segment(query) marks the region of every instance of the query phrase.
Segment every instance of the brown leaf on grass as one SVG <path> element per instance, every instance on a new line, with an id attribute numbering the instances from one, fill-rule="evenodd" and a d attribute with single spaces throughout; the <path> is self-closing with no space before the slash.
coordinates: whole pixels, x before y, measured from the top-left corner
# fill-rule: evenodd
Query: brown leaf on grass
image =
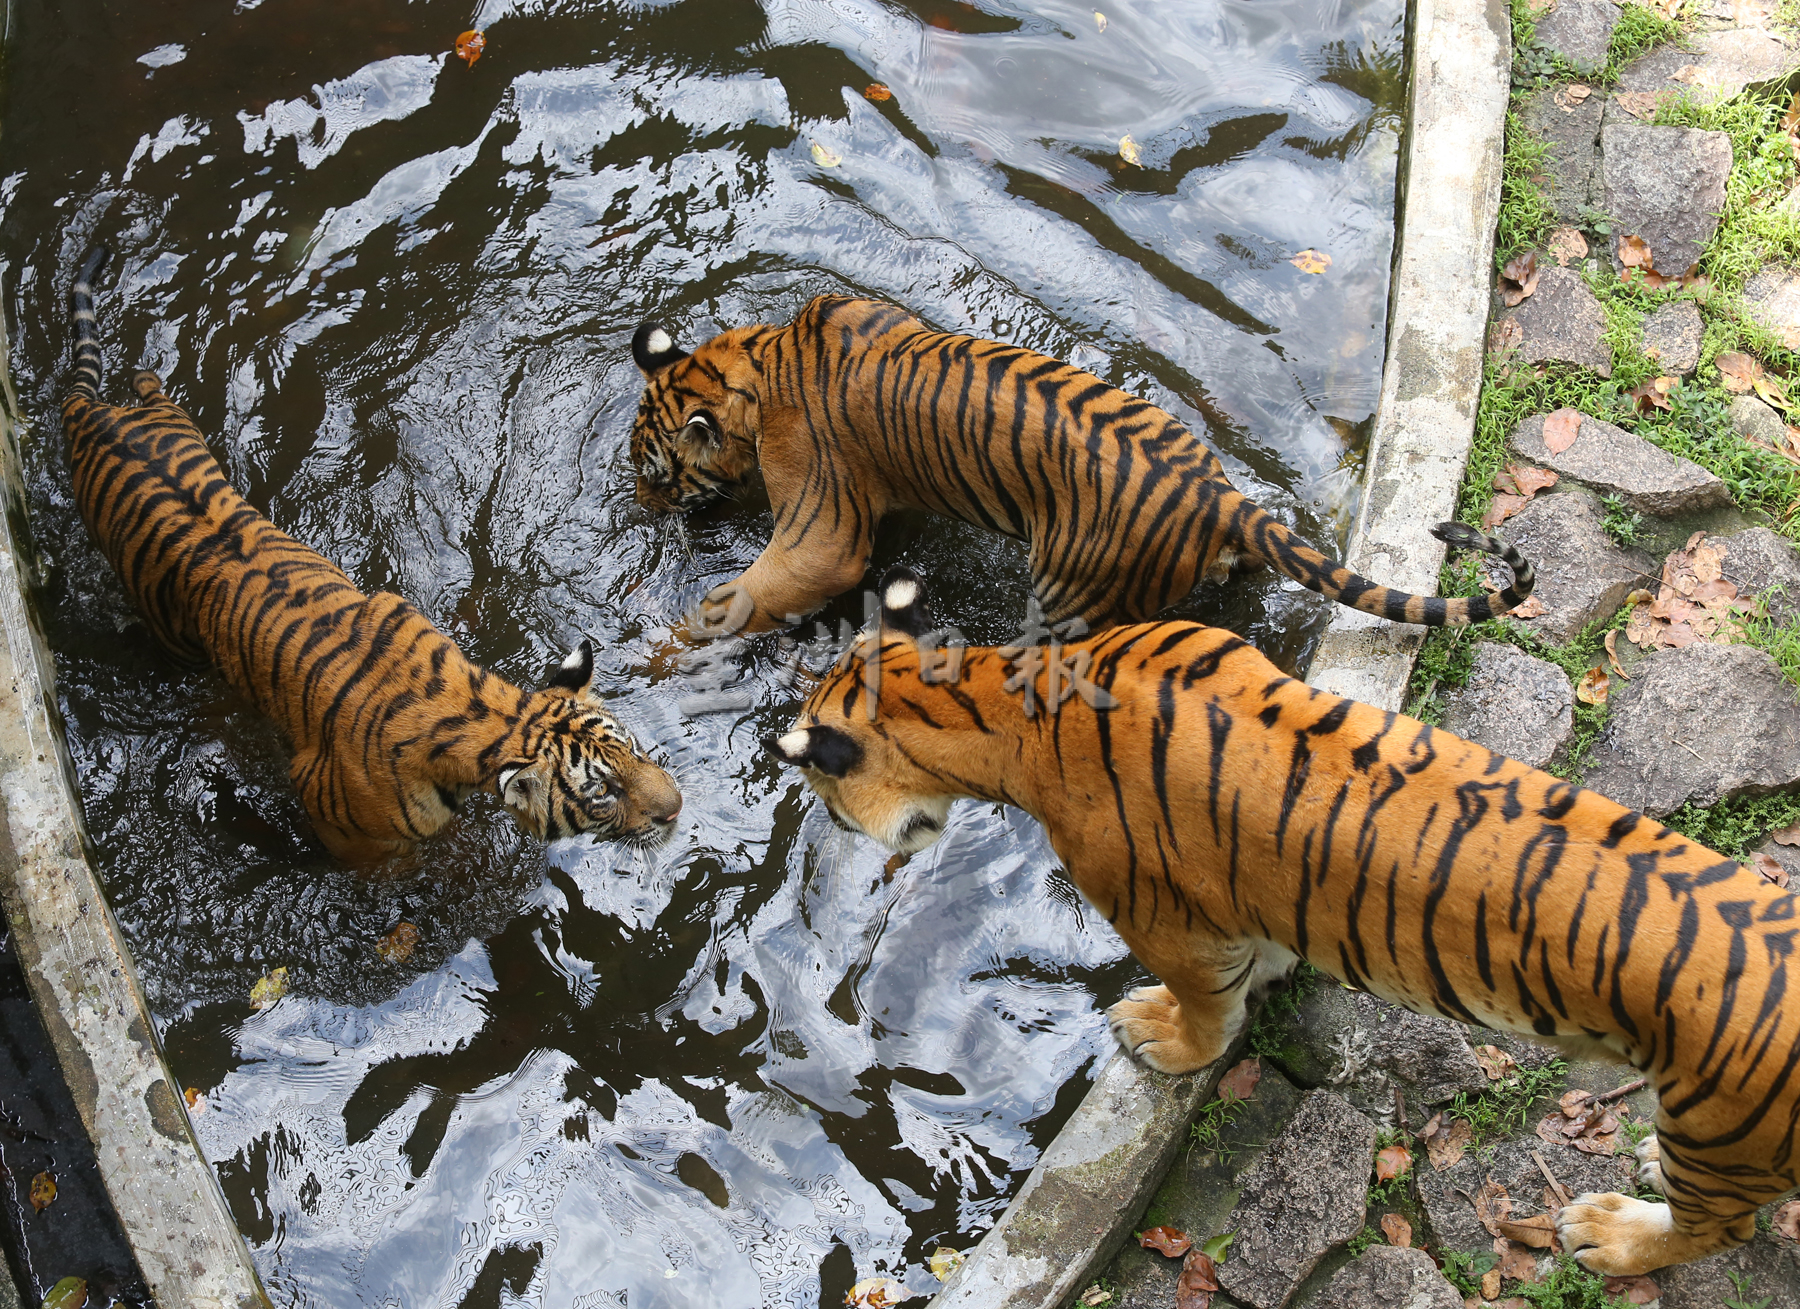
<path id="1" fill-rule="evenodd" d="M 1490 328 L 1487 345 L 1488 351 L 1493 354 L 1500 354 L 1517 349 L 1523 340 L 1523 330 L 1517 322 L 1509 318 L 1497 321 Z"/>
<path id="2" fill-rule="evenodd" d="M 1555 1249 L 1555 1229 L 1553 1217 L 1548 1213 L 1523 1218 L 1501 1220 L 1497 1223 L 1503 1236 L 1512 1241 L 1534 1249 Z"/>
<path id="3" fill-rule="evenodd" d="M 1622 680 L 1630 680 L 1619 662 L 1616 647 L 1617 629 L 1606 632 L 1603 643 L 1613 675 L 1618 677 Z"/>
<path id="4" fill-rule="evenodd" d="M 1761 875 L 1764 880 L 1785 890 L 1789 884 L 1789 874 L 1785 867 L 1778 861 L 1766 853 L 1758 852 L 1752 855 L 1749 867 Z"/>
<path id="5" fill-rule="evenodd" d="M 1646 1275 L 1605 1277 L 1604 1288 L 1607 1295 L 1624 1297 L 1629 1304 L 1638 1305 L 1648 1304 L 1661 1298 L 1660 1286 Z"/>
<path id="6" fill-rule="evenodd" d="M 1742 352 L 1723 352 L 1714 359 L 1715 366 L 1721 375 L 1722 383 L 1727 391 L 1741 394 L 1751 390 L 1756 379 L 1762 376 L 1762 365 L 1756 360 Z"/>
<path id="7" fill-rule="evenodd" d="M 375 942 L 375 949 L 382 959 L 390 963 L 403 963 L 410 957 L 421 937 L 420 929 L 409 922 L 403 920 Z"/>
<path id="8" fill-rule="evenodd" d="M 57 1195 L 57 1187 L 52 1172 L 44 1171 L 33 1176 L 29 1188 L 29 1199 L 35 1212 L 40 1213 L 53 1203 Z"/>
<path id="9" fill-rule="evenodd" d="M 1587 671 L 1575 688 L 1576 698 L 1583 703 L 1598 706 L 1606 703 L 1610 688 L 1610 679 L 1604 666 L 1594 666 Z"/>
<path id="10" fill-rule="evenodd" d="M 1505 1188 L 1489 1176 L 1471 1200 L 1477 1218 L 1492 1237 L 1502 1235 L 1497 1225 L 1499 1221 L 1509 1217 L 1512 1202 Z"/>
<path id="11" fill-rule="evenodd" d="M 1523 509 L 1530 501 L 1531 497 L 1522 495 L 1504 494 L 1497 494 L 1480 520 L 1480 525 L 1485 529 L 1492 529 Z"/>
<path id="12" fill-rule="evenodd" d="M 884 84 L 878 83 L 871 83 L 864 90 L 863 95 L 871 101 L 878 102 L 889 101 L 892 97 L 892 93 L 890 88 Z"/>
<path id="13" fill-rule="evenodd" d="M 1553 454 L 1562 453 L 1571 447 L 1578 436 L 1583 416 L 1579 410 L 1565 407 L 1557 410 L 1546 417 L 1543 435 L 1546 448 Z"/>
<path id="14" fill-rule="evenodd" d="M 1170 1226 L 1156 1226 L 1143 1231 L 1139 1236 L 1139 1243 L 1144 1248 L 1151 1249 L 1170 1257 L 1179 1257 L 1187 1253 L 1192 1247 L 1192 1240 L 1183 1232 Z"/>
<path id="15" fill-rule="evenodd" d="M 1500 1081 L 1517 1073 L 1517 1063 L 1510 1054 L 1496 1046 L 1488 1044 L 1473 1047 L 1476 1061 L 1491 1081 Z"/>
<path id="16" fill-rule="evenodd" d="M 1790 1240 L 1800 1241 L 1800 1200 L 1794 1200 L 1781 1205 L 1772 1216 L 1772 1230 L 1777 1234 Z"/>
<path id="17" fill-rule="evenodd" d="M 1262 1073 L 1259 1060 L 1253 1057 L 1236 1064 L 1220 1078 L 1216 1092 L 1219 1099 L 1227 1101 L 1236 1100 L 1248 1100 L 1260 1080 Z"/>
<path id="18" fill-rule="evenodd" d="M 1752 387 L 1756 394 L 1771 406 L 1784 410 L 1789 404 L 1784 379 L 1766 374 L 1753 379 Z"/>
<path id="19" fill-rule="evenodd" d="M 1507 470 L 1522 494 L 1531 495 L 1555 485 L 1559 480 L 1558 474 L 1549 470 L 1536 468 L 1528 465 L 1509 465 Z"/>
<path id="20" fill-rule="evenodd" d="M 1502 272 L 1499 289 L 1502 301 L 1507 307 L 1515 307 L 1535 292 L 1539 278 L 1538 258 L 1535 252 L 1529 252 L 1506 263 Z"/>
<path id="21" fill-rule="evenodd" d="M 1528 1247 L 1517 1245 L 1504 1237 L 1496 1237 L 1493 1243 L 1494 1252 L 1499 1256 L 1498 1267 L 1504 1278 L 1516 1282 L 1535 1283 L 1538 1279 L 1536 1258 Z"/>
<path id="22" fill-rule="evenodd" d="M 1637 411 L 1642 412 L 1652 408 L 1667 410 L 1672 408 L 1669 394 L 1679 383 L 1679 379 L 1671 376 L 1659 376 L 1647 380 L 1637 387 L 1630 389 L 1625 393 L 1635 399 Z"/>
<path id="23" fill-rule="evenodd" d="M 1389 1244 L 1401 1248 L 1411 1248 L 1413 1233 L 1410 1223 L 1402 1216 L 1396 1213 L 1390 1213 L 1383 1216 L 1380 1221 L 1380 1227 Z"/>
<path id="24" fill-rule="evenodd" d="M 1472 1141 L 1472 1127 L 1467 1121 L 1459 1119 L 1445 1121 L 1440 1113 L 1427 1126 L 1427 1130 L 1421 1133 L 1424 1138 L 1428 1157 L 1434 1168 L 1441 1170 L 1451 1168 L 1462 1159 Z"/>
<path id="25" fill-rule="evenodd" d="M 1498 1297 L 1501 1288 L 1502 1276 L 1500 1269 L 1496 1266 L 1484 1273 L 1480 1282 L 1480 1288 L 1483 1299 L 1491 1301 Z"/>
<path id="26" fill-rule="evenodd" d="M 1792 847 L 1800 845 L 1800 821 L 1787 827 L 1776 831 L 1771 834 L 1771 839 L 1779 844 Z"/>
<path id="27" fill-rule="evenodd" d="M 1412 1153 L 1403 1145 L 1396 1144 L 1385 1147 L 1376 1154 L 1375 1173 L 1378 1182 L 1385 1182 L 1402 1176 L 1411 1169 L 1413 1161 Z"/>
<path id="28" fill-rule="evenodd" d="M 1653 254 L 1648 244 L 1642 237 L 1635 235 L 1622 235 L 1619 240 L 1618 257 L 1620 264 L 1627 269 L 1650 269 L 1653 265 Z"/>
<path id="29" fill-rule="evenodd" d="M 1539 617 L 1548 612 L 1547 607 L 1540 597 L 1534 594 L 1508 612 L 1509 616 L 1520 619 L 1529 619 Z"/>
<path id="30" fill-rule="evenodd" d="M 478 30 L 468 30 L 459 35 L 454 41 L 454 53 L 470 67 L 480 58 L 485 48 L 486 40 L 484 33 Z"/>
<path id="31" fill-rule="evenodd" d="M 1571 227 L 1559 227 L 1552 232 L 1547 243 L 1548 252 L 1556 261 L 1559 267 L 1566 267 L 1571 261 L 1583 258 L 1589 253 L 1588 242 L 1578 229 Z"/>
<path id="32" fill-rule="evenodd" d="M 1788 108 L 1779 122 L 1779 128 L 1784 133 L 1792 134 L 1800 125 L 1800 93 L 1797 93 L 1790 101 Z"/>

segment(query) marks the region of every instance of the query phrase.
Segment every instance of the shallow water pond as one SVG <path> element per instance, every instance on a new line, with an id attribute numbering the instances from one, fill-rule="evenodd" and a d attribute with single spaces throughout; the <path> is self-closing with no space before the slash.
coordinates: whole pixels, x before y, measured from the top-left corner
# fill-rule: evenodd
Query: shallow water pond
<path id="1" fill-rule="evenodd" d="M 1242 486 L 1323 544 L 1334 545 L 1380 380 L 1403 48 L 1399 0 L 1100 1 L 681 0 L 664 4 L 264 0 L 134 4 L 14 0 L 6 34 L 0 271 L 45 611 L 95 856 L 140 965 L 178 1078 L 202 1097 L 196 1128 L 280 1306 L 836 1305 L 854 1279 L 883 1273 L 928 1292 L 930 1251 L 971 1245 L 999 1213 L 1110 1049 L 1100 1009 L 1140 975 L 1107 925 L 1079 901 L 1028 817 L 965 803 L 941 844 L 901 866 L 834 830 L 794 777 L 762 758 L 755 742 L 792 713 L 776 642 L 753 643 L 743 675 L 749 709 L 692 713 L 684 678 L 651 676 L 651 648 L 698 595 L 754 559 L 770 520 L 755 498 L 677 524 L 633 505 L 624 442 L 640 385 L 627 345 L 636 323 L 655 315 L 690 342 L 731 324 L 784 320 L 820 291 L 886 296 L 934 323 L 1055 352 L 1174 410 L 1215 443 Z M 398 590 L 499 672 L 532 682 L 584 633 L 599 645 L 604 691 L 681 776 L 688 801 L 678 839 L 650 858 L 580 840 L 539 847 L 481 801 L 445 835 L 373 880 L 339 871 L 311 841 L 275 735 L 209 673 L 175 665 L 152 646 L 73 510 L 55 407 L 68 376 L 67 286 L 84 246 L 98 238 L 118 252 L 98 287 L 112 396 L 133 366 L 157 368 L 250 498 L 369 587 Z M 934 579 L 940 612 L 980 640 L 1010 636 L 1025 607 L 1023 550 L 970 528 L 902 516 L 884 527 L 876 564 L 907 560 Z M 1233 626 L 1290 668 L 1305 662 L 1325 606 L 1289 585 L 1256 579 L 1195 594 L 1181 611 Z M 253 1013 L 250 986 L 272 967 L 289 969 L 289 998 Z M 375 943 L 401 920 L 421 931 L 410 959 L 384 960 Z M 448 49 L 472 25 L 489 39 L 472 68 Z M 1331 257 L 1322 275 L 1289 262 L 1305 248 Z M 861 618 L 853 595 L 827 616 Z"/>

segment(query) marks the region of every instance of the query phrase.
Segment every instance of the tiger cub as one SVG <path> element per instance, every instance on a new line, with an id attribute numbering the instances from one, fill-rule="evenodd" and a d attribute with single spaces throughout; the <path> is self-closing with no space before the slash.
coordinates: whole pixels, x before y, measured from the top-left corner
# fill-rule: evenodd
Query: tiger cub
<path id="1" fill-rule="evenodd" d="M 528 693 L 472 663 L 404 599 L 385 591 L 365 596 L 331 561 L 283 533 L 232 488 L 188 415 L 165 396 L 155 373 L 135 374 L 136 408 L 100 402 L 101 361 L 90 284 L 107 254 L 97 248 L 88 253 L 74 283 L 75 379 L 62 407 L 76 499 L 84 520 L 154 635 L 179 658 L 213 661 L 229 683 L 279 724 L 293 750 L 290 773 L 317 833 L 331 852 L 347 863 L 364 866 L 402 852 L 443 827 L 470 793 L 491 789 L 523 829 L 544 840 L 586 832 L 645 844 L 668 838 L 682 804 L 671 776 L 647 758 L 594 692 L 593 646 L 583 640 L 540 692 Z"/>
<path id="2" fill-rule="evenodd" d="M 633 340 L 634 358 L 647 380 L 630 438 L 640 504 L 665 512 L 698 506 L 747 483 L 760 466 L 775 516 L 774 538 L 747 572 L 710 593 L 702 617 L 737 630 L 764 630 L 815 609 L 863 578 L 878 521 L 892 509 L 921 508 L 1029 541 L 1034 595 L 1052 624 L 1079 617 L 1091 626 L 1146 619 L 1187 594 L 1200 579 L 1221 580 L 1232 570 L 1269 566 L 1330 599 L 1399 622 L 1452 625 L 1481 621 L 1520 605 L 1535 585 L 1531 567 L 1519 553 L 1458 523 L 1441 524 L 1433 533 L 1453 546 L 1499 554 L 1513 572 L 1513 585 L 1494 596 L 1470 599 L 1417 596 L 1374 584 L 1307 545 L 1229 484 L 1217 455 L 1167 412 L 1071 366 L 1017 346 L 935 331 L 891 304 L 821 295 L 785 327 L 757 326 L 726 331 L 688 355 L 660 325 L 644 323 Z"/>
<path id="3" fill-rule="evenodd" d="M 1638 1147 L 1638 1179 L 1666 1195 L 1666 1206 L 1616 1194 L 1582 1194 L 1556 1217 L 1560 1244 L 1593 1272 L 1623 1276 L 1695 1259 L 1749 1240 L 1757 1207 L 1800 1185 L 1800 1010 L 1785 993 L 1800 927 L 1795 895 L 1632 810 L 1415 720 L 1306 687 L 1228 631 L 1182 622 L 1128 626 L 1058 648 L 933 650 L 918 578 L 890 573 L 879 637 L 845 657 L 809 695 L 791 731 L 763 742 L 776 758 L 799 767 L 837 820 L 900 852 L 934 842 L 956 796 L 1007 802 L 1037 816 L 1076 885 L 1163 984 L 1135 991 L 1108 1010 L 1111 1029 L 1130 1054 L 1164 1073 L 1190 1072 L 1222 1056 L 1246 1021 L 1246 998 L 1300 960 L 1412 1010 L 1509 1031 L 1635 1065 L 1656 1090 L 1657 1134 Z"/>

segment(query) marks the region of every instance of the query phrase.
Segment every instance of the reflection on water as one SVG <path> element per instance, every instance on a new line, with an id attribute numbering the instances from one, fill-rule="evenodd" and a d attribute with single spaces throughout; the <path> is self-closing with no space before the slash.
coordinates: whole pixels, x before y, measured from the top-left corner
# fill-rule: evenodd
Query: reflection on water
<path id="1" fill-rule="evenodd" d="M 19 0 L 10 10 L 0 210 L 0 282 L 22 406 L 32 525 L 69 734 L 102 873 L 140 961 L 177 1075 L 206 1097 L 196 1125 L 279 1304 L 326 1306 L 834 1304 L 853 1280 L 881 1272 L 928 1291 L 930 1250 L 971 1244 L 997 1214 L 1110 1047 L 1099 1010 L 1138 974 L 1109 928 L 1076 898 L 1030 819 L 988 806 L 960 805 L 943 843 L 899 868 L 836 829 L 754 743 L 792 710 L 773 640 L 748 651 L 749 711 L 684 716 L 686 684 L 649 675 L 650 646 L 704 589 L 746 567 L 770 529 L 766 505 L 752 501 L 676 523 L 633 506 L 623 440 L 639 391 L 628 337 L 653 314 L 692 341 L 728 325 L 785 319 L 822 290 L 888 296 L 935 325 L 1015 340 L 1069 359 L 1172 409 L 1214 442 L 1242 486 L 1327 545 L 1352 489 L 1347 445 L 1376 403 L 1385 313 L 1401 52 L 1399 0 L 1219 0 L 1091 5 L 814 0 L 484 3 L 487 52 L 472 69 L 444 53 L 471 15 L 435 1 L 246 0 L 118 7 Z M 597 638 L 604 692 L 682 777 L 685 830 L 657 853 L 523 839 L 489 802 L 375 881 L 337 870 L 311 841 L 274 734 L 208 672 L 178 667 L 152 647 L 74 513 L 55 415 L 69 344 L 63 298 L 76 258 L 96 238 L 119 252 L 99 304 L 111 370 L 158 368 L 250 498 L 372 588 L 400 590 L 490 667 L 533 682 L 583 633 Z M 935 578 L 942 611 L 980 640 L 1009 636 L 1024 608 L 1024 552 L 973 529 L 901 514 L 883 526 L 876 563 L 905 560 Z M 1241 630 L 1290 668 L 1305 660 L 1323 615 L 1317 597 L 1265 578 L 1198 593 L 1182 610 Z M 295 993 L 269 1012 L 248 1010 L 250 983 L 283 964 Z M 411 960 L 383 962 L 373 942 L 401 919 L 423 931 Z M 1332 256 L 1324 277 L 1287 263 L 1306 246 Z M 861 618 L 852 595 L 826 617 Z"/>

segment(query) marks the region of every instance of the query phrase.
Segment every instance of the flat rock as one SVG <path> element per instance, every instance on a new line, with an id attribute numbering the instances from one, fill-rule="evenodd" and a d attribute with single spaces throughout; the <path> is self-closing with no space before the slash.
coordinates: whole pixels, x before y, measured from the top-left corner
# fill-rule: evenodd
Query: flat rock
<path id="1" fill-rule="evenodd" d="M 1540 495 L 1501 527 L 1505 535 L 1533 564 L 1537 579 L 1533 595 L 1546 607 L 1540 617 L 1508 620 L 1555 643 L 1566 642 L 1594 621 L 1614 615 L 1634 587 L 1657 575 L 1657 562 L 1644 551 L 1620 547 L 1602 530 L 1603 512 L 1597 501 L 1585 493 L 1575 491 Z"/>
<path id="2" fill-rule="evenodd" d="M 1800 271 L 1780 265 L 1769 265 L 1751 277 L 1741 294 L 1752 316 L 1779 336 L 1789 350 L 1800 349 Z"/>
<path id="3" fill-rule="evenodd" d="M 1704 543 L 1722 552 L 1724 577 L 1737 585 L 1740 595 L 1746 597 L 1766 596 L 1769 616 L 1783 623 L 1800 622 L 1800 554 L 1791 543 L 1768 528 L 1758 527 L 1724 537 L 1709 536 Z"/>
<path id="4" fill-rule="evenodd" d="M 1546 766 L 1572 733 L 1574 690 L 1561 669 L 1505 643 L 1487 642 L 1478 645 L 1468 683 L 1445 696 L 1444 728 L 1488 749 L 1536 768 Z"/>
<path id="5" fill-rule="evenodd" d="M 1642 330 L 1642 350 L 1655 361 L 1667 375 L 1690 376 L 1698 365 L 1703 335 L 1703 326 L 1698 307 L 1691 301 L 1669 301 L 1647 317 Z"/>
<path id="6" fill-rule="evenodd" d="M 1683 45 L 1663 44 L 1643 56 L 1621 71 L 1617 89 L 1629 92 L 1682 92 L 1699 103 L 1714 103 L 1738 94 L 1747 84 L 1775 79 L 1794 69 L 1800 62 L 1781 40 L 1764 30 L 1752 27 L 1692 34 Z"/>
<path id="7" fill-rule="evenodd" d="M 1363 1225 L 1377 1127 L 1335 1093 L 1319 1089 L 1308 1094 L 1285 1130 L 1241 1180 L 1241 1196 L 1226 1225 L 1237 1233 L 1229 1260 L 1219 1270 L 1220 1287 L 1251 1309 L 1281 1309 L 1329 1250 L 1358 1233 Z"/>
<path id="8" fill-rule="evenodd" d="M 1800 888 L 1800 847 L 1787 846 L 1770 839 L 1757 848 L 1757 853 L 1765 854 L 1776 861 L 1789 875 L 1791 888 Z"/>
<path id="9" fill-rule="evenodd" d="M 1601 204 L 1602 192 L 1599 145 L 1604 99 L 1595 94 L 1567 111 L 1554 100 L 1554 88 L 1545 88 L 1524 99 L 1520 111 L 1526 130 L 1547 145 L 1546 171 L 1538 183 L 1563 224 L 1580 226 L 1589 221 L 1585 212 Z"/>
<path id="10" fill-rule="evenodd" d="M 1494 1238 L 1477 1219 L 1471 1200 L 1490 1177 L 1504 1188 L 1513 1203 L 1510 1217 L 1515 1220 L 1545 1212 L 1546 1181 L 1533 1156 L 1534 1151 L 1542 1155 L 1546 1164 L 1571 1196 L 1587 1192 L 1632 1191 L 1629 1156 L 1594 1156 L 1580 1152 L 1565 1144 L 1542 1141 L 1528 1130 L 1516 1138 L 1501 1141 L 1489 1151 L 1471 1149 L 1457 1163 L 1443 1170 L 1434 1166 L 1424 1150 L 1417 1152 L 1418 1191 L 1440 1251 L 1491 1252 Z M 1556 1106 L 1546 1100 L 1533 1109 L 1532 1125 Z"/>
<path id="11" fill-rule="evenodd" d="M 1709 806 L 1731 796 L 1765 794 L 1800 784 L 1800 711 L 1795 688 L 1783 679 L 1772 657 L 1750 647 L 1699 642 L 1682 649 L 1660 649 L 1642 661 L 1630 680 L 1612 695 L 1609 723 L 1596 743 L 1584 785 L 1628 807 L 1661 817 L 1690 801 Z"/>
<path id="12" fill-rule="evenodd" d="M 1608 122 L 1601 132 L 1604 207 L 1615 219 L 1613 252 L 1616 260 L 1618 239 L 1631 234 L 1647 241 L 1655 269 L 1673 277 L 1695 264 L 1716 230 L 1724 202 L 1726 178 L 1733 158 L 1727 133 L 1669 126 L 1653 126 Z"/>
<path id="13" fill-rule="evenodd" d="M 1577 66 L 1590 71 L 1597 71 L 1605 65 L 1609 43 L 1620 16 L 1619 7 L 1610 0 L 1562 0 L 1551 13 L 1535 20 L 1535 36 L 1538 44 L 1562 55 Z"/>
<path id="14" fill-rule="evenodd" d="M 1762 1305 L 1766 1309 L 1800 1309 L 1800 1246 L 1765 1232 L 1759 1232 L 1749 1244 L 1696 1262 L 1660 1270 L 1650 1275 L 1662 1290 L 1659 1309 L 1713 1309 L 1726 1304 Z M 1733 1273 L 1742 1281 L 1742 1294 L 1732 1280 Z"/>
<path id="15" fill-rule="evenodd" d="M 1357 1109 L 1384 1125 L 1393 1121 L 1395 1086 L 1402 1091 L 1415 1125 L 1421 1116 L 1412 1110 L 1446 1102 L 1459 1092 L 1480 1093 L 1490 1085 L 1475 1058 L 1463 1025 L 1447 1018 L 1416 1014 L 1365 992 L 1353 992 L 1336 985 L 1322 985 L 1303 1001 L 1278 1050 L 1270 1059 L 1297 1084 L 1308 1087 L 1329 1086 Z"/>
<path id="16" fill-rule="evenodd" d="M 1668 453 L 1643 438 L 1600 420 L 1583 415 L 1574 442 L 1565 450 L 1553 454 L 1544 442 L 1545 416 L 1537 415 L 1520 422 L 1511 439 L 1511 448 L 1526 459 L 1586 485 L 1602 496 L 1617 496 L 1629 508 L 1645 514 L 1664 517 L 1721 507 L 1730 503 L 1729 491 L 1719 478 L 1693 462 Z"/>
<path id="17" fill-rule="evenodd" d="M 1729 406 L 1728 414 L 1734 429 L 1744 436 L 1762 441 L 1781 449 L 1786 445 L 1785 424 L 1772 408 L 1758 397 L 1746 394 L 1734 397 Z"/>
<path id="18" fill-rule="evenodd" d="M 1516 357 L 1525 362 L 1561 361 L 1588 367 L 1603 377 L 1611 377 L 1611 352 L 1601 339 L 1605 326 L 1605 315 L 1597 300 L 1577 272 L 1569 268 L 1547 267 L 1541 271 L 1536 292 L 1514 309 L 1499 315 L 1499 321 L 1514 323 L 1522 335 L 1516 347 Z"/>
<path id="19" fill-rule="evenodd" d="M 1421 1250 L 1377 1244 L 1340 1269 L 1308 1301 L 1320 1309 L 1462 1309 L 1463 1298 L 1436 1267 L 1430 1256 Z"/>

